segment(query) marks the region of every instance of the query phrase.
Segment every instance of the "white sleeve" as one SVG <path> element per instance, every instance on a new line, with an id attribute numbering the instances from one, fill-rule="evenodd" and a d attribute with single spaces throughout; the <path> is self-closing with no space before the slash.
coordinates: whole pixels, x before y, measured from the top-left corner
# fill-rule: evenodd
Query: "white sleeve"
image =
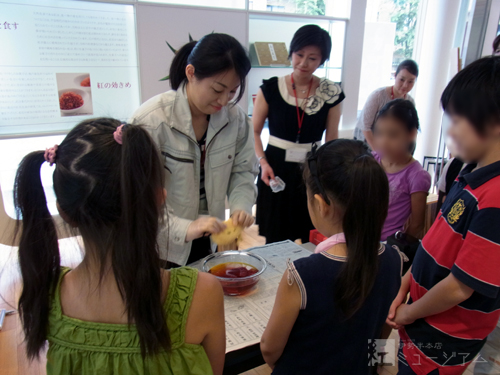
<path id="1" fill-rule="evenodd" d="M 444 193 L 446 192 L 446 176 L 450 166 L 454 158 L 451 158 L 445 165 L 440 175 L 440 177 L 438 183 L 438 190 Z"/>

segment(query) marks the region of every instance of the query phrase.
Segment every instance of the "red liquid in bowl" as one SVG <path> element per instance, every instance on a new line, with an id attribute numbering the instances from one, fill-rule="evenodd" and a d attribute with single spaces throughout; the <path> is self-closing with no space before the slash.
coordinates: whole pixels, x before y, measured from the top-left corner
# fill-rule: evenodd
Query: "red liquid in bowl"
<path id="1" fill-rule="evenodd" d="M 212 267 L 208 272 L 222 279 L 219 279 L 222 285 L 225 295 L 243 295 L 250 291 L 258 281 L 258 277 L 238 281 L 239 278 L 244 278 L 256 274 L 259 270 L 255 267 L 249 264 L 241 262 L 226 262 Z M 228 281 L 224 281 L 223 279 L 228 279 Z"/>

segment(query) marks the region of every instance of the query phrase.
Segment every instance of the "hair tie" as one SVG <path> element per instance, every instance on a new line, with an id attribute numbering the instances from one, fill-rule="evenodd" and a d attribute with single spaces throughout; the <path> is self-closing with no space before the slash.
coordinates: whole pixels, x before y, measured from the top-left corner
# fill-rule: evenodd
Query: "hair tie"
<path id="1" fill-rule="evenodd" d="M 49 163 L 51 167 L 55 162 L 56 160 L 56 153 L 58 149 L 58 145 L 56 144 L 51 148 L 47 148 L 45 151 L 44 155 L 45 161 Z"/>
<path id="2" fill-rule="evenodd" d="M 118 127 L 117 128 L 113 134 L 113 136 L 115 140 L 118 144 L 122 145 L 123 141 L 123 129 L 125 125 L 126 124 L 123 124 Z"/>

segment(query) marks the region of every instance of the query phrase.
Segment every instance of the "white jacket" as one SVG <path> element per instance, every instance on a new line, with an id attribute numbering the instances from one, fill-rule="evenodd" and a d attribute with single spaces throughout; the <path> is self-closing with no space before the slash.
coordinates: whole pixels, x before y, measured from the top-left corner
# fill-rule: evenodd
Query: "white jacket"
<path id="1" fill-rule="evenodd" d="M 143 125 L 154 139 L 160 150 L 165 162 L 166 174 L 165 187 L 167 191 L 168 225 L 160 234 L 158 241 L 162 258 L 181 265 L 186 264 L 191 248 L 191 243 L 185 243 L 188 226 L 199 217 L 200 165 L 201 154 L 192 125 L 191 114 L 184 85 L 176 91 L 169 91 L 158 95 L 148 100 L 133 114 L 130 123 Z M 231 214 L 237 210 L 243 210 L 250 213 L 258 192 L 254 181 L 258 173 L 258 161 L 255 153 L 253 131 L 249 118 L 239 106 L 228 105 L 210 117 L 206 141 L 205 176 L 205 188 L 209 214 L 223 220 L 225 216 L 225 202 L 228 197 Z"/>

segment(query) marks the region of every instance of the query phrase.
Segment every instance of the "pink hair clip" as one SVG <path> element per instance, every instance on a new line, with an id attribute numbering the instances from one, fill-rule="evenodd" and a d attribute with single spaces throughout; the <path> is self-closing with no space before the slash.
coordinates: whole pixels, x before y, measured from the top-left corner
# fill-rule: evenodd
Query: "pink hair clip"
<path id="1" fill-rule="evenodd" d="M 123 136 L 122 131 L 123 133 L 123 128 L 125 124 L 123 124 L 118 127 L 117 128 L 113 134 L 113 136 L 115 140 L 118 144 L 122 145 L 123 140 L 122 138 Z"/>
<path id="2" fill-rule="evenodd" d="M 50 148 L 46 149 L 44 155 L 45 160 L 52 166 L 55 163 L 56 159 L 56 153 L 58 149 L 58 145 L 57 144 Z"/>

